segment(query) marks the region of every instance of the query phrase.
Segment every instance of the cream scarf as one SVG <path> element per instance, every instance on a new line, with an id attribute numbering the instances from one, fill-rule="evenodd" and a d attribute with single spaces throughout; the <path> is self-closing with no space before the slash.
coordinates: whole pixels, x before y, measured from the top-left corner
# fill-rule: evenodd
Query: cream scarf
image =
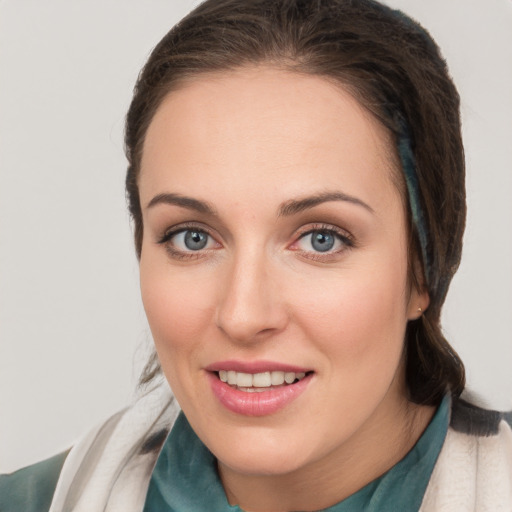
<path id="1" fill-rule="evenodd" d="M 120 412 L 92 431 L 73 447 L 65 462 L 56 489 L 50 512 L 142 512 L 151 475 L 160 449 L 148 449 L 153 439 L 157 439 L 162 432 L 171 428 L 180 410 L 166 382 L 163 381 L 149 392 L 137 400 L 133 406 Z M 458 433 L 450 427 L 424 497 L 420 512 L 512 512 L 512 430 L 503 420 L 497 435 L 489 437 L 481 437 Z"/>

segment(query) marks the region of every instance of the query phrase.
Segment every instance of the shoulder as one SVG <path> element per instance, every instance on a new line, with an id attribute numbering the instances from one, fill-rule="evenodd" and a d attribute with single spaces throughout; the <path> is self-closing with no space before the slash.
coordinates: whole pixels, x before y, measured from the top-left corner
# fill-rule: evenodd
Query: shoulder
<path id="1" fill-rule="evenodd" d="M 512 511 L 512 430 L 506 420 L 508 416 L 501 412 L 488 410 L 461 399 L 453 399 L 450 425 L 425 495 L 421 511 L 426 512 L 443 510 L 472 511 Z"/>
<path id="2" fill-rule="evenodd" d="M 148 482 L 161 447 L 179 412 L 179 407 L 166 383 L 162 381 L 139 396 L 131 406 L 115 414 L 91 430 L 76 443 L 71 450 L 8 475 L 0 475 L 0 512 L 48 512 L 52 502 L 57 510 L 68 510 L 69 498 L 74 503 L 79 499 L 81 504 L 98 503 L 107 498 L 110 503 L 124 503 L 119 506 L 114 506 L 112 510 L 126 510 L 125 502 L 127 495 L 131 506 L 140 501 L 142 510 Z M 104 510 L 106 503 L 96 509 Z M 81 489 L 79 494 L 75 493 L 77 486 Z"/>
<path id="3" fill-rule="evenodd" d="M 454 431 L 461 433 L 481 437 L 490 437 L 498 435 L 500 430 L 500 424 L 505 420 L 510 419 L 510 414 L 483 408 L 463 399 L 453 399 L 450 426 Z"/>
<path id="4" fill-rule="evenodd" d="M 179 407 L 165 381 L 144 392 L 128 407 L 120 411 L 95 427 L 75 443 L 65 462 L 52 503 L 52 510 L 62 512 L 72 510 L 143 510 L 148 484 L 162 445 L 179 412 Z"/>
<path id="5" fill-rule="evenodd" d="M 0 510 L 3 512 L 45 512 L 49 510 L 58 479 L 68 452 L 63 452 L 53 457 L 6 475 L 0 475 Z"/>

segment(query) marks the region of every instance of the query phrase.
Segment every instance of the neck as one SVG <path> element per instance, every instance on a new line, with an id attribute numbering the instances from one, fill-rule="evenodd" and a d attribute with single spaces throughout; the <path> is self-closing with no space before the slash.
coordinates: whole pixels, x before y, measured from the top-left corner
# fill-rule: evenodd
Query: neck
<path id="1" fill-rule="evenodd" d="M 357 432 L 341 446 L 322 459 L 287 474 L 273 475 L 262 475 L 240 474 L 219 462 L 219 472 L 229 503 L 238 505 L 247 512 L 287 512 L 295 510 L 312 511 L 326 508 L 340 502 L 383 474 L 401 460 L 413 447 L 431 420 L 435 411 L 434 407 L 422 406 L 409 402 L 405 399 L 383 404 Z"/>

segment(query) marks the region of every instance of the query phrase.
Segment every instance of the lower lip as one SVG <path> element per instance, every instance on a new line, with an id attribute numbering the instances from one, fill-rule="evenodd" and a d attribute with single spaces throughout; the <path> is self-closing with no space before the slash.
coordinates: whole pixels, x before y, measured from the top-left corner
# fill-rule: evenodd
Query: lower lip
<path id="1" fill-rule="evenodd" d="M 245 392 L 232 387 L 226 383 L 221 381 L 216 373 L 208 372 L 208 376 L 213 393 L 222 405 L 232 412 L 247 416 L 263 416 L 272 414 L 284 408 L 303 393 L 311 380 L 312 374 L 308 375 L 296 383 L 273 388 L 266 391 L 256 392 Z"/>

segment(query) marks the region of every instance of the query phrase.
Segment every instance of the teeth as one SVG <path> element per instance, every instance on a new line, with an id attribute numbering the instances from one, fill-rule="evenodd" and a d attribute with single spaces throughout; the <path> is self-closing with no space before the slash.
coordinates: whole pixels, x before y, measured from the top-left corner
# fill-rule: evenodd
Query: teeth
<path id="1" fill-rule="evenodd" d="M 284 382 L 284 372 L 282 371 L 275 371 L 271 372 L 271 384 L 274 385 L 282 385 Z"/>
<path id="2" fill-rule="evenodd" d="M 245 392 L 251 393 L 255 393 L 262 392 L 266 390 L 265 388 L 250 387 L 247 387 L 243 388 L 237 388 Z"/>
<path id="3" fill-rule="evenodd" d="M 292 384 L 295 379 L 295 373 L 291 372 L 286 372 L 284 375 L 284 379 L 287 384 Z"/>
<path id="4" fill-rule="evenodd" d="M 258 373 L 253 375 L 252 378 L 252 386 L 255 387 L 269 387 L 271 384 L 271 373 L 269 372 L 266 372 L 262 373 Z M 251 375 L 249 374 L 244 374 L 247 375 Z"/>
<path id="5" fill-rule="evenodd" d="M 219 370 L 219 377 L 222 382 L 226 382 L 230 385 L 245 388 L 244 391 L 250 392 L 259 391 L 254 388 L 267 388 L 271 386 L 279 386 L 285 384 L 291 384 L 296 380 L 300 380 L 304 378 L 306 374 L 303 372 L 296 373 L 279 371 L 265 372 L 253 374 L 241 372 L 237 372 L 232 370 Z"/>
<path id="6" fill-rule="evenodd" d="M 239 387 L 252 387 L 253 385 L 253 375 L 248 373 L 237 373 L 236 378 L 236 385 Z"/>

